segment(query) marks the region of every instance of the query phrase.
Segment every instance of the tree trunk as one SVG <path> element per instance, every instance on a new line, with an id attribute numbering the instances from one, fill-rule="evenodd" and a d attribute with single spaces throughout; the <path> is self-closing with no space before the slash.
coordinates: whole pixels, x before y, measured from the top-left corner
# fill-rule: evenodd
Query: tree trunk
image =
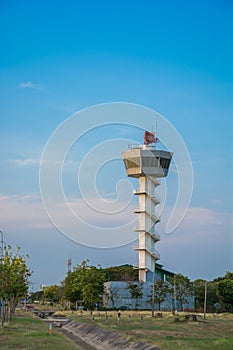
<path id="1" fill-rule="evenodd" d="M 11 299 L 10 306 L 10 321 L 12 321 L 13 317 L 14 316 L 17 303 L 18 300 L 17 299 L 14 295 Z"/>
<path id="2" fill-rule="evenodd" d="M 5 321 L 8 322 L 9 320 L 9 305 L 7 304 L 9 304 L 7 300 L 6 302 L 5 309 L 6 307 L 5 316 Z"/>
<path id="3" fill-rule="evenodd" d="M 7 302 L 6 300 L 2 300 L 2 328 L 7 320 Z"/>
<path id="4" fill-rule="evenodd" d="M 2 326 L 3 328 L 5 321 L 5 315 L 4 304 L 4 300 L 2 300 L 1 312 Z"/>

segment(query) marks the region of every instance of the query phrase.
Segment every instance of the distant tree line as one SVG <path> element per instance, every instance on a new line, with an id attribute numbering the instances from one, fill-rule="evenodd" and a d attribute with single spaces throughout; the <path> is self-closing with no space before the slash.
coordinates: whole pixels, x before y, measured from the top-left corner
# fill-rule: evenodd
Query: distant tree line
<path id="1" fill-rule="evenodd" d="M 137 281 L 138 276 L 137 271 L 130 265 L 117 266 L 105 268 L 98 266 L 91 265 L 88 260 L 84 260 L 81 264 L 77 264 L 65 277 L 60 286 L 54 285 L 48 287 L 41 291 L 31 294 L 31 302 L 36 300 L 42 303 L 61 304 L 71 307 L 77 308 L 77 305 L 81 305 L 85 308 L 91 309 L 101 306 L 103 294 L 112 301 L 113 309 L 115 303 L 119 297 L 119 290 L 116 288 L 107 292 L 104 287 L 104 283 L 108 281 L 125 281 L 129 283 L 127 288 L 134 303 L 135 310 L 137 309 L 139 300 L 143 297 L 143 284 Z M 154 283 L 151 293 L 151 302 L 154 301 L 158 310 L 160 310 L 161 304 L 165 301 L 168 294 L 172 294 L 182 308 L 187 302 L 187 297 L 194 296 L 196 310 L 203 310 L 205 294 L 207 292 L 206 304 L 207 308 L 207 312 L 233 312 L 233 272 L 227 272 L 225 276 L 216 278 L 212 281 L 208 281 L 207 286 L 205 280 L 199 279 L 192 282 L 186 277 L 181 274 L 177 274 L 172 277 L 166 282 L 161 280 Z M 20 249 L 18 246 L 14 255 L 10 246 L 9 246 L 4 248 L 4 253 L 0 259 L 0 313 L 2 325 L 7 321 L 13 318 L 17 304 L 21 301 L 26 301 L 28 298 L 29 280 L 32 273 L 27 265 L 28 256 L 25 257 L 20 254 Z"/>
<path id="2" fill-rule="evenodd" d="M 72 271 L 67 274 L 60 287 L 52 285 L 39 294 L 34 294 L 34 298 L 53 303 L 61 303 L 68 302 L 68 305 L 75 308 L 79 305 L 89 309 L 92 309 L 101 305 L 103 295 L 112 302 L 113 309 L 119 297 L 119 291 L 117 288 L 106 291 L 103 284 L 108 281 L 124 281 L 128 282 L 128 289 L 131 295 L 131 299 L 135 301 L 134 306 L 137 310 L 138 302 L 143 296 L 141 284 L 137 280 L 138 276 L 137 271 L 131 265 L 117 266 L 105 268 L 91 265 L 87 259 L 80 264 L 76 265 Z M 205 294 L 205 280 L 198 279 L 192 282 L 186 277 L 181 274 L 176 274 L 166 282 L 161 280 L 156 282 L 151 293 L 151 301 L 153 298 L 157 309 L 160 310 L 161 304 L 165 301 L 168 294 L 172 295 L 180 306 L 183 309 L 189 297 L 193 295 L 195 302 L 195 308 L 203 310 Z M 222 311 L 233 312 L 233 272 L 227 272 L 225 276 L 209 281 L 207 287 L 207 312 L 217 312 Z"/>
<path id="3" fill-rule="evenodd" d="M 225 276 L 217 278 L 212 281 L 208 282 L 207 287 L 207 311 L 212 312 L 226 311 L 227 312 L 233 312 L 233 272 L 226 272 Z M 202 308 L 204 302 L 205 288 L 205 281 L 201 279 L 196 279 L 193 283 L 195 294 L 195 308 Z"/>

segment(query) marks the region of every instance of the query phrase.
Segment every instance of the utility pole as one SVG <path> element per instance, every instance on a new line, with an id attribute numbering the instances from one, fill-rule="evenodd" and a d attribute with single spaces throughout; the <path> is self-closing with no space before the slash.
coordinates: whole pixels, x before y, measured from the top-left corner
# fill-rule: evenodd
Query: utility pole
<path id="1" fill-rule="evenodd" d="M 72 261 L 70 257 L 68 260 L 68 270 L 67 274 L 68 274 L 72 271 L 71 270 Z"/>
<path id="2" fill-rule="evenodd" d="M 1 238 L 1 242 L 0 240 L 1 244 L 1 249 L 0 247 L 1 251 L 0 256 L 1 262 L 4 256 L 4 243 L 5 243 L 3 239 L 3 233 L 0 229 Z"/>
<path id="3" fill-rule="evenodd" d="M 176 287 L 176 283 L 174 280 L 174 304 L 175 310 L 175 314 L 176 316 L 178 311 L 177 310 L 177 302 Z"/>
<path id="4" fill-rule="evenodd" d="M 152 309 L 152 317 L 154 317 L 154 301 L 155 297 L 154 299 L 155 287 L 155 264 L 156 264 L 154 260 L 154 266 L 152 280 L 152 305 L 151 303 Z"/>
<path id="5" fill-rule="evenodd" d="M 206 314 L 207 300 L 207 281 L 205 281 L 205 287 L 204 302 L 204 319 L 206 319 Z"/>
<path id="6" fill-rule="evenodd" d="M 0 249 L 1 249 L 0 259 L 0 263 L 3 264 L 4 252 L 4 243 L 5 243 L 3 239 L 3 233 L 0 229 L 1 238 L 1 242 L 0 240 L 1 245 Z M 0 316 L 2 319 L 2 327 L 4 324 L 4 311 L 3 300 L 0 300 Z"/>

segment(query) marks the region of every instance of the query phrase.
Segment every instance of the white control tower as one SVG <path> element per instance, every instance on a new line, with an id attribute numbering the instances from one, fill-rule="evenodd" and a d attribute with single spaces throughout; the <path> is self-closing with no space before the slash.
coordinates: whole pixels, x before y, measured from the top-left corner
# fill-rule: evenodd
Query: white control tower
<path id="1" fill-rule="evenodd" d="M 155 226 L 160 220 L 159 216 L 155 214 L 155 206 L 160 203 L 158 199 L 155 195 L 155 189 L 160 183 L 159 178 L 166 177 L 172 157 L 172 153 L 161 150 L 156 150 L 155 144 L 158 140 L 152 132 L 145 131 L 144 138 L 144 145 L 132 146 L 129 151 L 125 151 L 122 155 L 127 173 L 129 177 L 139 178 L 139 189 L 134 191 L 134 194 L 139 196 L 139 207 L 135 209 L 135 213 L 139 214 L 139 226 L 134 229 L 138 232 L 139 238 L 139 245 L 133 248 L 138 251 L 138 259 L 139 281 L 147 282 L 152 280 L 152 274 L 154 270 L 156 260 L 159 260 L 159 255 L 155 249 L 155 243 L 160 240 L 160 235 L 155 231 Z"/>

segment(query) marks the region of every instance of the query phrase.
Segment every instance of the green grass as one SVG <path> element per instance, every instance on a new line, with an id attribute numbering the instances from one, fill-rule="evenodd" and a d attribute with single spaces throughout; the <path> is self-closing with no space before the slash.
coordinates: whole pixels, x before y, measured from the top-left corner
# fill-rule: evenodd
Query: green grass
<path id="1" fill-rule="evenodd" d="M 150 312 L 128 312 L 124 311 L 121 316 L 121 320 L 118 324 L 117 317 L 117 312 L 109 312 L 107 321 L 105 312 L 96 312 L 92 315 L 88 312 L 83 312 L 81 316 L 79 312 L 61 312 L 80 322 L 91 324 L 119 333 L 131 341 L 150 343 L 154 345 L 160 346 L 162 350 L 195 350 L 199 349 L 204 350 L 229 350 L 233 349 L 233 315 L 229 314 L 217 315 L 207 315 L 207 321 L 201 319 L 201 322 L 184 322 L 184 318 L 181 314 L 179 322 L 174 322 L 174 315 L 167 313 L 163 313 L 163 318 L 152 318 Z M 13 322 L 9 323 L 3 328 L 0 327 L 0 349 L 3 350 L 15 349 L 20 350 L 38 350 L 42 349 L 51 350 L 73 350 L 78 348 L 72 342 L 54 329 L 51 335 L 48 334 L 48 324 L 37 318 L 33 319 L 30 313 L 20 313 L 17 314 Z M 132 317 L 129 319 L 129 313 Z"/>
<path id="2" fill-rule="evenodd" d="M 58 333 L 54 328 L 52 334 L 48 334 L 48 324 L 37 318 L 33 318 L 31 314 L 29 315 L 23 313 L 16 316 L 12 322 L 7 323 L 3 329 L 0 325 L 0 349 L 3 350 L 13 349 L 22 350 L 38 350 L 42 349 L 51 350 L 57 349 L 55 350 L 77 350 L 77 348 L 70 340 L 66 339 L 63 335 Z"/>
<path id="3" fill-rule="evenodd" d="M 233 315 L 229 314 L 221 315 L 207 315 L 207 319 L 200 318 L 200 322 L 185 321 L 184 316 L 180 315 L 180 322 L 174 322 L 174 315 L 167 313 L 163 313 L 163 318 L 152 318 L 150 313 L 146 312 L 131 312 L 131 317 L 129 323 L 129 312 L 122 312 L 121 320 L 118 324 L 117 317 L 117 313 L 112 312 L 108 314 L 108 318 L 106 321 L 106 316 L 104 312 L 99 313 L 95 312 L 92 316 L 88 313 L 83 313 L 82 316 L 78 312 L 71 315 L 74 319 L 80 322 L 90 323 L 100 327 L 120 333 L 131 341 L 150 343 L 159 346 L 164 350 L 195 350 L 199 349 L 204 350 L 228 350 L 233 349 Z M 140 318 L 143 314 L 143 320 Z M 94 320 L 92 319 L 94 315 Z"/>

